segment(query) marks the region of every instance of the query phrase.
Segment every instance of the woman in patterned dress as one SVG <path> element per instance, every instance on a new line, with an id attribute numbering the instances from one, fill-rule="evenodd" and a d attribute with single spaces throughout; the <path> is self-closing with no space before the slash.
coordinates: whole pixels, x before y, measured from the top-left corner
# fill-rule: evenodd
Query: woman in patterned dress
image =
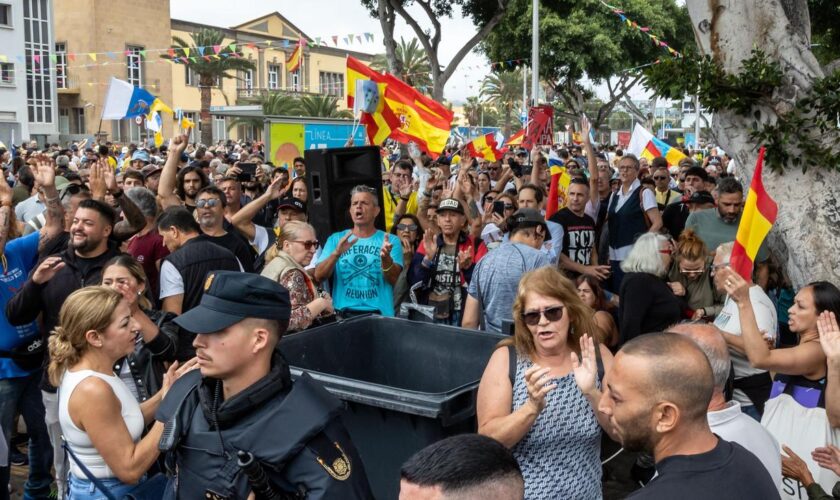
<path id="1" fill-rule="evenodd" d="M 314 228 L 309 224 L 298 221 L 288 221 L 282 225 L 275 245 L 268 250 L 266 256 L 267 263 L 261 274 L 282 284 L 289 292 L 292 309 L 288 332 L 299 331 L 307 328 L 320 316 L 334 315 L 332 300 L 326 292 L 319 292 L 305 268 L 311 261 L 318 246 Z"/>
<path id="2" fill-rule="evenodd" d="M 601 396 L 598 372 L 609 370 L 613 357 L 605 346 L 593 342 L 590 332 L 600 332 L 593 320 L 593 311 L 582 302 L 573 283 L 554 267 L 544 267 L 523 275 L 514 305 L 515 332 L 513 338 L 502 341 L 490 359 L 479 386 L 477 413 L 479 432 L 495 439 L 511 448 L 521 467 L 525 483 L 525 499 L 601 499 L 600 431 L 610 429 L 608 420 L 596 410 Z M 594 355 L 597 347 L 601 356 Z"/>

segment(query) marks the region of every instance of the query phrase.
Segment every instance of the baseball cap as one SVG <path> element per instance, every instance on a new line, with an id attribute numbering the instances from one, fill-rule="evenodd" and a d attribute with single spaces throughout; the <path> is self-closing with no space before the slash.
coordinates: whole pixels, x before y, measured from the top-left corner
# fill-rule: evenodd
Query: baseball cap
<path id="1" fill-rule="evenodd" d="M 131 161 L 142 161 L 148 163 L 150 162 L 150 157 L 148 152 L 144 150 L 139 150 L 138 148 L 138 150 L 134 152 L 132 156 Z"/>
<path id="2" fill-rule="evenodd" d="M 253 318 L 286 321 L 290 318 L 291 307 L 288 291 L 274 280 L 256 274 L 233 271 L 211 271 L 206 276 L 203 288 L 204 292 L 200 304 L 174 319 L 176 324 L 187 331 L 197 334 L 217 333 L 246 318 Z"/>
<path id="3" fill-rule="evenodd" d="M 702 204 L 711 203 L 713 204 L 715 201 L 711 193 L 707 191 L 701 190 L 702 191 L 697 191 L 692 194 L 689 199 L 684 202 L 685 203 L 693 204 L 696 203 Z"/>
<path id="4" fill-rule="evenodd" d="M 542 226 L 547 232 L 547 225 L 543 216 L 540 211 L 530 208 L 522 208 L 515 212 L 512 216 L 510 220 L 511 229 L 516 229 L 526 227 Z"/>
<path id="5" fill-rule="evenodd" d="M 448 198 L 440 201 L 437 210 L 438 213 L 446 210 L 455 212 L 460 214 L 465 215 L 464 209 L 460 201 L 456 199 L 452 198 Z"/>
<path id="6" fill-rule="evenodd" d="M 306 214 L 306 204 L 301 200 L 297 198 L 292 197 L 288 197 L 280 200 L 278 204 L 278 210 L 285 208 L 290 208 Z"/>
<path id="7" fill-rule="evenodd" d="M 145 166 L 141 169 L 141 173 L 145 179 L 163 170 L 159 165 L 151 164 Z"/>

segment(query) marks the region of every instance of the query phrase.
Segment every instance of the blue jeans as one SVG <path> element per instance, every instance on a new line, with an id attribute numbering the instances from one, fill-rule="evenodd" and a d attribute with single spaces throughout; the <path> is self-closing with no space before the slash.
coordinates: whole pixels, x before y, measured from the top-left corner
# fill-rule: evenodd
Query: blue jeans
<path id="1" fill-rule="evenodd" d="M 67 496 L 67 500 L 108 500 L 108 497 L 95 486 L 91 481 L 86 478 L 78 478 L 72 472 L 69 476 L 69 492 Z M 121 499 L 138 485 L 126 484 L 115 478 L 108 478 L 99 480 L 114 498 Z"/>
<path id="2" fill-rule="evenodd" d="M 45 422 L 45 412 L 39 387 L 43 371 L 39 370 L 29 376 L 5 379 L 0 379 L 0 421 L 4 434 L 3 438 L 9 442 L 14 424 L 14 416 L 19 412 L 23 417 L 29 436 L 29 475 L 24 487 L 24 500 L 48 498 L 52 481 L 51 471 L 53 454 Z M 5 500 L 9 498 L 8 490 L 10 467 L 0 467 L 0 500 Z"/>

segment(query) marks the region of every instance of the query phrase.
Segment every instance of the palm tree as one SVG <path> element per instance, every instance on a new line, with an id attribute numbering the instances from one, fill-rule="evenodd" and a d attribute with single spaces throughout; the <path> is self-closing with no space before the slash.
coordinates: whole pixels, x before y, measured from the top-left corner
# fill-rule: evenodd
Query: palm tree
<path id="1" fill-rule="evenodd" d="M 522 83 L 521 72 L 517 71 L 510 72 L 494 73 L 489 75 L 483 80 L 481 85 L 480 96 L 484 98 L 486 102 L 493 105 L 503 117 L 503 134 L 507 137 L 510 135 L 512 118 L 514 111 L 521 102 Z"/>
<path id="2" fill-rule="evenodd" d="M 430 65 L 426 54 L 416 38 L 412 38 L 408 44 L 401 36 L 400 42 L 396 46 L 395 55 L 402 69 L 398 77 L 410 85 L 427 94 L 431 92 L 432 84 Z M 392 70 L 388 66 L 387 59 L 385 54 L 378 54 L 374 58 L 371 64 L 372 69 L 383 72 Z"/>
<path id="3" fill-rule="evenodd" d="M 262 130 L 265 116 L 300 116 L 301 112 L 300 99 L 294 96 L 279 91 L 275 91 L 270 93 L 262 95 L 259 100 L 262 108 L 262 116 L 243 116 L 232 119 L 228 125 L 228 130 L 241 126 L 252 127 L 258 131 Z"/>
<path id="4" fill-rule="evenodd" d="M 351 111 L 347 110 L 338 110 L 338 98 L 334 96 L 324 95 L 307 95 L 300 98 L 299 103 L 299 111 L 301 116 L 328 118 L 347 118 L 352 119 L 353 115 Z"/>
<path id="5" fill-rule="evenodd" d="M 201 106 L 200 115 L 201 143 L 208 145 L 212 142 L 212 126 L 210 113 L 211 95 L 211 88 L 225 78 L 237 78 L 228 71 L 243 71 L 255 69 L 255 64 L 243 57 L 243 52 L 232 49 L 230 44 L 224 44 L 224 32 L 212 29 L 205 28 L 190 34 L 192 40 L 188 41 L 176 36 L 172 37 L 173 43 L 171 53 L 161 54 L 162 58 L 173 60 L 188 58 L 188 68 L 193 70 L 198 76 Z M 218 53 L 214 50 L 215 45 L 219 47 Z"/>
<path id="6" fill-rule="evenodd" d="M 481 126 L 481 120 L 484 109 L 484 104 L 475 96 L 471 96 L 467 98 L 463 107 L 465 118 L 470 126 Z"/>

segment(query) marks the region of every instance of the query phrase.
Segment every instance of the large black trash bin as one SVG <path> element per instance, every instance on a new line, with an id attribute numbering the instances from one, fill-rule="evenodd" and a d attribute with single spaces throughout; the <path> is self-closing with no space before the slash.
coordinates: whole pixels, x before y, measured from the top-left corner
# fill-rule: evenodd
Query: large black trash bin
<path id="1" fill-rule="evenodd" d="M 292 376 L 297 378 L 304 370 L 323 384 L 330 392 L 346 402 L 344 421 L 364 463 L 376 499 L 397 499 L 399 487 L 399 469 L 402 463 L 416 451 L 447 436 L 476 431 L 475 406 L 478 383 L 496 344 L 505 336 L 401 319 L 376 316 L 363 316 L 309 330 L 284 338 L 279 347 L 291 366 Z"/>

